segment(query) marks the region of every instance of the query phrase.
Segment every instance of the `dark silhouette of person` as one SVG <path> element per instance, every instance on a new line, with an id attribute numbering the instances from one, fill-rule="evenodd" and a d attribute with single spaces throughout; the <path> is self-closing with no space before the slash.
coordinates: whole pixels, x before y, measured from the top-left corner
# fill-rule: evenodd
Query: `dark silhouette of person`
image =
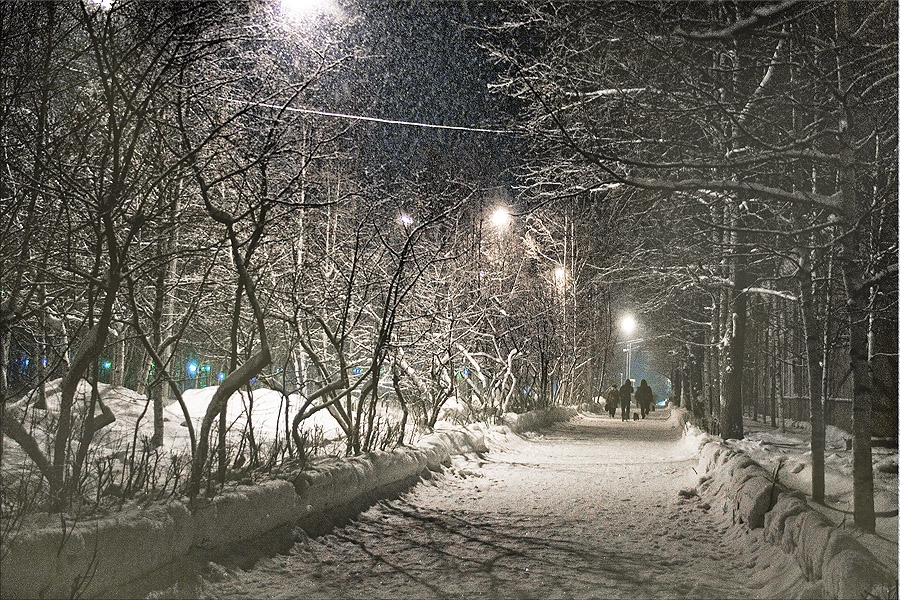
<path id="1" fill-rule="evenodd" d="M 644 378 L 641 382 L 634 395 L 635 400 L 640 409 L 642 420 L 649 413 L 653 400 L 653 394 L 652 390 Z"/>
<path id="2" fill-rule="evenodd" d="M 619 393 L 616 385 L 614 383 L 607 391 L 605 396 L 606 402 L 606 408 L 611 418 L 615 418 L 616 411 L 619 403 Z"/>
<path id="3" fill-rule="evenodd" d="M 629 414 L 631 402 L 631 397 L 634 389 L 630 379 L 627 379 L 619 389 L 619 402 L 622 409 L 622 420 L 625 421 L 630 418 L 630 414 Z"/>

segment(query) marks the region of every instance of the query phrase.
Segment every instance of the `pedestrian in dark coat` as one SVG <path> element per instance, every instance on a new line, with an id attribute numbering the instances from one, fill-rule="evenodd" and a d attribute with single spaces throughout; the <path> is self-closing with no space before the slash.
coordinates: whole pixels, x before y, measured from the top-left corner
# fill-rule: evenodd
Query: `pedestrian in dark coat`
<path id="1" fill-rule="evenodd" d="M 606 402 L 606 408 L 610 416 L 614 419 L 619 402 L 619 393 L 616 385 L 612 385 L 607 391 L 605 396 Z"/>
<path id="2" fill-rule="evenodd" d="M 636 402 L 640 408 L 641 418 L 646 418 L 646 416 L 650 411 L 651 405 L 653 401 L 653 394 L 652 390 L 644 378 L 641 382 L 634 395 Z"/>
<path id="3" fill-rule="evenodd" d="M 619 402 L 622 409 L 622 420 L 624 421 L 630 418 L 629 410 L 630 412 L 631 397 L 634 389 L 630 379 L 626 379 L 625 383 L 619 388 Z"/>

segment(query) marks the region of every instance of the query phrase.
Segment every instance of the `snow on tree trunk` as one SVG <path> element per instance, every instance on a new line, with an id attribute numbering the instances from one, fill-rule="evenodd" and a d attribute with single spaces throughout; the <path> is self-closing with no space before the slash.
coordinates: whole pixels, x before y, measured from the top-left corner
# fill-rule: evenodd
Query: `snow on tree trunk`
<path id="1" fill-rule="evenodd" d="M 733 207 L 733 218 L 735 226 L 732 231 L 733 254 L 730 258 L 731 276 L 734 287 L 734 293 L 731 299 L 729 319 L 726 335 L 729 339 L 729 345 L 725 348 L 726 356 L 726 366 L 723 372 L 724 401 L 721 417 L 722 426 L 721 433 L 723 439 L 739 439 L 743 437 L 743 404 L 742 393 L 744 358 L 746 341 L 747 301 L 747 277 L 744 253 L 746 252 L 745 235 L 741 230 L 740 215 L 745 209 L 739 205 Z"/>

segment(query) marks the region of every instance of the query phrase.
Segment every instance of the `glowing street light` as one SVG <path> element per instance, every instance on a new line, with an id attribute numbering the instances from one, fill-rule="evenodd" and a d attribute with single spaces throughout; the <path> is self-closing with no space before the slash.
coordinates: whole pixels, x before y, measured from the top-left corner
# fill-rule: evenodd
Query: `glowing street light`
<path id="1" fill-rule="evenodd" d="M 340 11 L 339 7 L 334 0 L 281 0 L 280 5 L 280 11 L 282 15 L 290 18 L 301 19 L 323 14 L 338 14 Z"/>
<path id="2" fill-rule="evenodd" d="M 631 380 L 631 368 L 632 356 L 634 349 L 636 343 L 643 341 L 639 339 L 632 339 L 631 336 L 637 328 L 637 323 L 635 319 L 632 315 L 624 315 L 619 322 L 619 326 L 622 332 L 628 337 L 624 351 L 626 354 L 626 368 L 625 379 Z"/>
<path id="3" fill-rule="evenodd" d="M 554 271 L 554 277 L 557 283 L 560 284 L 564 283 L 566 278 L 566 270 L 564 266 L 557 266 Z"/>
<path id="4" fill-rule="evenodd" d="M 631 315 L 624 315 L 620 320 L 620 328 L 625 335 L 629 336 L 635 332 L 637 325 L 635 318 Z"/>
<path id="5" fill-rule="evenodd" d="M 489 218 L 491 224 L 498 229 L 504 229 L 511 223 L 511 215 L 508 208 L 499 205 L 492 213 Z"/>
<path id="6" fill-rule="evenodd" d="M 194 377 L 197 373 L 198 369 L 198 365 L 195 361 L 191 361 L 187 363 L 186 368 L 187 372 L 190 377 Z"/>
<path id="7" fill-rule="evenodd" d="M 398 220 L 402 224 L 408 226 L 413 224 L 414 220 L 410 215 L 406 214 L 401 214 Z"/>

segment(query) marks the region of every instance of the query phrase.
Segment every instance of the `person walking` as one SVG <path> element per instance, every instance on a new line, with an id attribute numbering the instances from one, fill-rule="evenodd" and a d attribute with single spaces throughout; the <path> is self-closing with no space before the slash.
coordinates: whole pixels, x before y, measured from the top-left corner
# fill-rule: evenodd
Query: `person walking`
<path id="1" fill-rule="evenodd" d="M 630 379 L 626 379 L 622 386 L 619 389 L 619 403 L 622 409 L 622 420 L 625 421 L 630 419 L 630 413 L 629 415 L 632 394 L 634 389 Z"/>
<path id="2" fill-rule="evenodd" d="M 634 394 L 634 398 L 640 409 L 641 417 L 643 420 L 650 411 L 651 405 L 653 401 L 653 394 L 652 390 L 644 378 L 642 379 L 640 384 Z"/>
<path id="3" fill-rule="evenodd" d="M 606 402 L 606 408 L 611 418 L 615 418 L 616 412 L 619 402 L 619 392 L 616 385 L 614 383 L 607 391 L 605 396 Z"/>

